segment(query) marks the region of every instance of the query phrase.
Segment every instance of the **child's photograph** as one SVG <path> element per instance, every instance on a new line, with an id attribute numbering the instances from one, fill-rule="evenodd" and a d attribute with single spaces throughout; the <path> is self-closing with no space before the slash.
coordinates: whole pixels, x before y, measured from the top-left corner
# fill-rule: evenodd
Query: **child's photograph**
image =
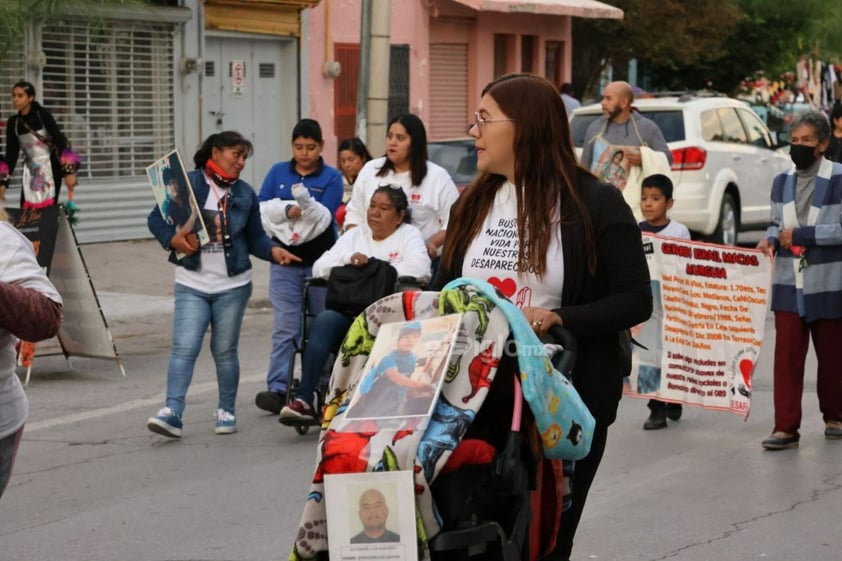
<path id="1" fill-rule="evenodd" d="M 386 324 L 381 326 L 363 375 L 352 396 L 345 418 L 349 420 L 416 417 L 429 415 L 439 392 L 461 318 L 459 313 L 425 320 Z"/>

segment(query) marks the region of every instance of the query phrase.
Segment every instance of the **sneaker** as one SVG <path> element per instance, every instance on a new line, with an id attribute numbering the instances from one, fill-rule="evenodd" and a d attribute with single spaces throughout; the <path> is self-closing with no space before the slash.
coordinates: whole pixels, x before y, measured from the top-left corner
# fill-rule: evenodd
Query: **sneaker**
<path id="1" fill-rule="evenodd" d="M 171 438 L 181 438 L 183 425 L 181 418 L 174 410 L 168 407 L 160 408 L 155 417 L 150 417 L 147 422 L 147 428 L 153 432 Z"/>
<path id="2" fill-rule="evenodd" d="M 280 417 L 286 419 L 315 420 L 316 418 L 313 408 L 302 399 L 297 397 L 296 399 L 282 409 L 280 413 Z"/>
<path id="3" fill-rule="evenodd" d="M 645 422 L 643 426 L 643 430 L 655 430 L 662 429 L 667 427 L 667 414 L 665 410 L 661 409 L 662 410 L 652 411 L 649 417 Z"/>
<path id="4" fill-rule="evenodd" d="M 681 404 L 675 404 L 671 403 L 666 405 L 666 415 L 668 419 L 672 421 L 679 421 L 682 415 L 683 409 Z"/>
<path id="5" fill-rule="evenodd" d="M 266 390 L 258 393 L 255 397 L 255 405 L 262 410 L 278 415 L 286 402 L 286 392 Z"/>
<path id="6" fill-rule="evenodd" d="M 798 447 L 800 436 L 797 434 L 792 434 L 780 431 L 774 431 L 770 437 L 762 441 L 763 448 L 770 450 L 779 450 Z"/>
<path id="7" fill-rule="evenodd" d="M 826 439 L 831 439 L 833 440 L 842 439 L 842 421 L 828 421 L 826 424 L 825 435 Z"/>
<path id="8" fill-rule="evenodd" d="M 216 420 L 215 429 L 215 434 L 230 434 L 237 431 L 235 415 L 222 409 L 217 409 L 214 415 Z"/>

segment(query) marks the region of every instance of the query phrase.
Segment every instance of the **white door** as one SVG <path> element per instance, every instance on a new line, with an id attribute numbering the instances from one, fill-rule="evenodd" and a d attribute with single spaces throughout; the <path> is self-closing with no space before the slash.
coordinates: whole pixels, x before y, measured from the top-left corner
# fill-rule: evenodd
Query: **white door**
<path id="1" fill-rule="evenodd" d="M 258 191 L 268 169 L 276 162 L 291 158 L 290 142 L 289 138 L 297 118 L 298 108 L 298 76 L 296 47 L 294 40 L 273 38 L 265 39 L 218 37 L 211 36 L 206 39 L 205 85 L 202 124 L 203 137 L 226 130 L 236 130 L 254 143 L 254 150 L 241 177 Z"/>

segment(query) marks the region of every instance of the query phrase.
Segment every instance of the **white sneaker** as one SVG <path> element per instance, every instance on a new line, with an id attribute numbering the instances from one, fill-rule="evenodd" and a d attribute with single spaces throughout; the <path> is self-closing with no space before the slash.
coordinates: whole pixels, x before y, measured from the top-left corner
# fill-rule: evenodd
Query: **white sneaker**
<path id="1" fill-rule="evenodd" d="M 215 431 L 216 434 L 230 434 L 237 431 L 235 415 L 222 409 L 217 409 L 214 415 L 216 420 Z"/>

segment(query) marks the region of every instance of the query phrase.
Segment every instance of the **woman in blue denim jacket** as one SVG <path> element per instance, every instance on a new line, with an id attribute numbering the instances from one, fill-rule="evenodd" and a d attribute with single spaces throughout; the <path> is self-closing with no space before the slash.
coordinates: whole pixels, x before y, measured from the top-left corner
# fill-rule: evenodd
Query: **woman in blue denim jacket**
<path id="1" fill-rule="evenodd" d="M 148 216 L 148 229 L 170 253 L 169 260 L 176 265 L 172 348 L 168 367 L 166 405 L 147 421 L 148 430 L 172 438 L 181 438 L 186 394 L 192 378 L 194 366 L 207 328 L 211 327 L 211 350 L 216 367 L 219 392 L 215 430 L 218 435 L 236 432 L 235 404 L 239 378 L 238 340 L 246 305 L 252 291 L 250 254 L 265 260 L 285 265 L 300 260 L 275 244 L 266 236 L 261 223 L 257 197 L 252 187 L 238 178 L 253 147 L 250 141 L 232 130 L 209 136 L 194 156 L 195 169 L 187 174 L 211 240 L 200 248 L 196 234 L 188 227 L 176 227 L 166 221 L 156 205 Z"/>

